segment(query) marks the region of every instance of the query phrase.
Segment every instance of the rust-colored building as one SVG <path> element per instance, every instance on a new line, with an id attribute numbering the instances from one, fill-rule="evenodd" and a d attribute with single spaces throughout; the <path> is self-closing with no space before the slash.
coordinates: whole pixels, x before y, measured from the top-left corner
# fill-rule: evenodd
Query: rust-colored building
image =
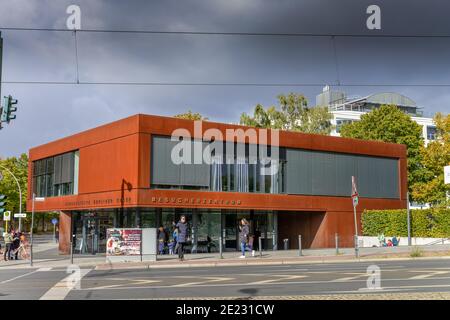
<path id="1" fill-rule="evenodd" d="M 406 207 L 407 176 L 406 165 L 406 148 L 402 145 L 282 131 L 273 131 L 205 121 L 201 122 L 165 117 L 145 115 L 136 115 L 33 148 L 29 153 L 29 191 L 28 211 L 31 211 L 32 196 L 45 197 L 45 201 L 35 203 L 35 211 L 60 211 L 59 244 L 61 253 L 69 253 L 71 229 L 75 237 L 73 244 L 75 252 L 86 253 L 105 252 L 106 229 L 114 227 L 163 227 L 170 229 L 173 221 L 184 213 L 190 223 L 190 243 L 188 247 L 193 252 L 218 251 L 220 234 L 226 250 L 235 250 L 239 247 L 237 222 L 244 217 L 251 222 L 251 233 L 262 237 L 264 249 L 283 249 L 283 239 L 290 239 L 290 248 L 297 248 L 298 234 L 302 235 L 302 248 L 334 247 L 335 233 L 339 233 L 341 246 L 352 246 L 354 230 L 351 177 L 355 176 L 359 193 L 358 218 L 364 209 L 394 209 Z"/>

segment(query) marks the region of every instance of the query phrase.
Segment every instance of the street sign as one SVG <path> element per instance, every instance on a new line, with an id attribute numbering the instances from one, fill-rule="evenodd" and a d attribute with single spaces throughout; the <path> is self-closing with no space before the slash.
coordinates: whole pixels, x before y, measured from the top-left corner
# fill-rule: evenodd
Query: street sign
<path id="1" fill-rule="evenodd" d="M 26 218 L 27 214 L 26 216 L 26 213 L 15 213 L 14 216 L 14 218 Z"/>
<path id="2" fill-rule="evenodd" d="M 359 197 L 357 190 L 355 178 L 356 177 L 352 176 L 352 191 L 351 198 L 352 196 L 353 205 L 355 208 L 358 204 L 359 202 L 358 195 Z"/>
<path id="3" fill-rule="evenodd" d="M 359 201 L 358 196 L 356 195 L 354 196 L 352 196 L 353 204 L 354 208 L 355 207 L 358 205 Z"/>
<path id="4" fill-rule="evenodd" d="M 450 164 L 449 166 L 445 166 L 444 169 L 444 183 L 446 184 L 450 184 Z"/>
<path id="5" fill-rule="evenodd" d="M 9 211 L 5 211 L 3 215 L 3 221 L 10 221 L 11 219 L 11 212 Z"/>
<path id="6" fill-rule="evenodd" d="M 53 225 L 56 225 L 58 223 L 58 219 L 54 218 L 51 220 L 51 221 Z"/>

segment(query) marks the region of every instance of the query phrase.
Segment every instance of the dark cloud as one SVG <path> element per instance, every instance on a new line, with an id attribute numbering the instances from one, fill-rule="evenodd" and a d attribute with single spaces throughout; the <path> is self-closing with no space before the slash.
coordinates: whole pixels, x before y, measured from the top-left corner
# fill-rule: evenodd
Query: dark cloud
<path id="1" fill-rule="evenodd" d="M 175 82 L 300 83 L 359 84 L 450 84 L 450 38 L 430 39 L 404 38 L 361 38 L 341 37 L 335 38 L 338 66 L 336 70 L 332 39 L 325 37 L 291 37 L 159 35 L 104 33 L 78 33 L 80 81 Z M 28 0 L 0 1 L 0 27 L 42 27 L 65 28 L 66 9 L 69 4 L 80 4 L 82 11 L 82 28 L 91 29 L 244 32 L 367 34 L 450 34 L 450 3 L 443 1 L 420 1 L 310 0 L 306 1 L 232 0 L 141 1 L 97 0 L 72 1 Z M 237 123 L 240 113 L 250 111 L 256 103 L 267 105 L 275 103 L 277 94 L 294 91 L 304 93 L 312 104 L 321 87 L 178 87 L 57 85 L 2 84 L 2 94 L 12 94 L 20 101 L 18 119 L 0 131 L 0 156 L 16 155 L 32 147 L 82 130 L 137 113 L 171 115 L 191 109 L 218 121 Z M 76 71 L 73 34 L 65 32 L 3 31 L 4 49 L 3 81 L 75 81 Z M 401 87 L 342 87 L 350 95 L 364 95 L 381 91 L 396 91 L 411 97 L 430 114 L 438 111 L 449 112 L 450 95 L 445 87 Z M 369 4 L 378 4 L 382 9 L 382 31 L 368 31 L 365 27 L 366 9 Z"/>

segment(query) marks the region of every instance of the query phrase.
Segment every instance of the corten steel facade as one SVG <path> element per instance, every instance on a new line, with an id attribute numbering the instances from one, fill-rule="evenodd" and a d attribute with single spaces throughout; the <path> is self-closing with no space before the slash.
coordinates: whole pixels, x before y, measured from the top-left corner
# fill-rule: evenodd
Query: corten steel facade
<path id="1" fill-rule="evenodd" d="M 271 225 L 273 248 L 282 249 L 283 239 L 290 239 L 290 248 L 297 248 L 297 236 L 301 234 L 304 248 L 334 247 L 336 232 L 340 237 L 340 246 L 349 247 L 353 245 L 354 226 L 352 201 L 350 197 L 352 168 L 349 161 L 360 161 L 366 176 L 360 179 L 367 190 L 367 197 L 361 191 L 357 212 L 359 229 L 361 212 L 365 209 L 397 209 L 406 207 L 407 176 L 406 165 L 406 147 L 402 145 L 282 131 L 279 132 L 279 143 L 285 154 L 288 163 L 298 163 L 298 170 L 291 165 L 287 170 L 284 191 L 277 194 L 254 192 L 166 189 L 152 185 L 152 174 L 159 155 L 153 155 L 155 137 L 170 137 L 175 129 L 186 128 L 193 139 L 201 139 L 206 129 L 219 129 L 226 138 L 226 129 L 248 129 L 248 127 L 203 121 L 202 132 L 194 132 L 194 121 L 158 116 L 136 115 L 131 117 L 102 126 L 34 148 L 29 151 L 29 191 L 28 211 L 31 211 L 31 196 L 39 187 L 42 194 L 45 183 L 37 171 L 52 171 L 51 181 L 47 183 L 53 196 L 47 197 L 44 202 L 35 202 L 36 212 L 60 211 L 59 244 L 61 254 L 70 252 L 70 231 L 78 222 L 80 234 L 90 232 L 86 223 L 90 217 L 103 217 L 107 211 L 116 227 L 141 225 L 142 212 L 148 214 L 147 218 L 156 227 L 161 224 L 161 213 L 173 212 L 166 219 L 173 219 L 186 212 L 191 213 L 190 219 L 199 221 L 201 214 L 204 219 L 217 219 L 220 228 L 218 232 L 207 230 L 215 237 L 222 233 L 225 223 L 229 228 L 241 217 L 259 219 L 260 228 L 266 222 Z M 329 175 L 333 177 L 324 177 L 337 185 L 333 190 L 340 195 L 328 196 L 329 182 L 319 187 L 319 195 L 302 180 L 314 181 L 317 175 Z M 76 171 L 71 177 L 63 171 L 66 166 L 73 166 L 75 161 Z M 47 162 L 47 169 L 37 167 L 37 160 L 53 158 Z M 104 238 L 104 231 L 93 231 L 96 241 Z M 379 175 L 385 175 L 375 191 L 372 187 Z M 91 225 L 96 226 L 105 222 L 95 220 Z M 371 159 L 375 161 L 377 168 L 372 168 Z M 130 224 L 130 219 L 137 220 L 136 225 Z M 63 183 L 76 180 L 75 185 Z M 377 196 L 378 192 L 387 196 Z M 230 241 L 232 247 L 237 245 Z"/>

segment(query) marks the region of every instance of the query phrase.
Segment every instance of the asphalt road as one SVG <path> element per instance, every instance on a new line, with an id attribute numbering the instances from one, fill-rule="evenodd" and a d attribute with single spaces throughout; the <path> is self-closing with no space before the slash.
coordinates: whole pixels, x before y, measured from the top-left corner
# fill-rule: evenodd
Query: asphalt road
<path id="1" fill-rule="evenodd" d="M 410 293 L 437 292 L 450 292 L 450 260 L 444 259 L 426 260 L 366 262 L 355 262 L 327 264 L 237 266 L 200 268 L 140 269 L 114 270 L 96 270 L 89 268 L 78 270 L 73 274 L 68 274 L 65 269 L 38 269 L 4 269 L 0 269 L 0 299 L 154 299 L 234 297 L 243 299 L 258 296 L 277 296 L 320 295 Z M 371 275 L 369 284 L 372 288 L 368 289 L 367 282 L 370 275 L 366 270 L 372 264 L 380 268 L 380 284 Z M 78 276 L 83 277 L 79 283 L 75 280 Z"/>

